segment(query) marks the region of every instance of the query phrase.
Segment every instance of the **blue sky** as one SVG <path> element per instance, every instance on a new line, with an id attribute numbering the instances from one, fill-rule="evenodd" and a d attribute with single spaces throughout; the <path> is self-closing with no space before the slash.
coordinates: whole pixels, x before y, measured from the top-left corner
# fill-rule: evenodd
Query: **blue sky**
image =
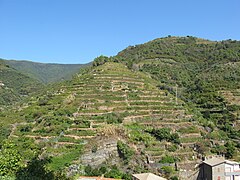
<path id="1" fill-rule="evenodd" d="M 181 36 L 191 35 L 212 40 L 216 40 L 233 39 L 240 40 L 240 0 L 0 0 L 0 58 L 8 59 L 29 60 L 40 62 L 65 63 L 85 63 L 89 62 L 99 55 L 105 55 L 110 56 L 115 55 L 120 51 L 128 46 L 143 43 L 159 37 L 164 37 L 168 35 Z"/>

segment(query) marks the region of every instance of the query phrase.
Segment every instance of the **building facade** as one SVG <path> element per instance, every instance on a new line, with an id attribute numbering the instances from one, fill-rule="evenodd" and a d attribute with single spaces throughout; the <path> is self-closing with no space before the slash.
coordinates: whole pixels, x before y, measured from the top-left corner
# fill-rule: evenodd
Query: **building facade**
<path id="1" fill-rule="evenodd" d="M 200 168 L 199 175 L 198 179 L 205 180 L 240 180 L 240 163 L 233 161 L 229 161 L 222 158 L 218 158 L 214 157 L 212 158 L 207 159 L 201 164 Z"/>

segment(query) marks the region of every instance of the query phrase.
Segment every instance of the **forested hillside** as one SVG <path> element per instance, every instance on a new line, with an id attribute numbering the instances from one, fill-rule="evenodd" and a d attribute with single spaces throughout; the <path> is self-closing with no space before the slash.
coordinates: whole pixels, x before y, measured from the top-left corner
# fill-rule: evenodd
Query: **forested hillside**
<path id="1" fill-rule="evenodd" d="M 42 85 L 40 82 L 26 75 L 21 73 L 5 64 L 4 61 L 0 61 L 0 108 L 3 108 L 3 105 L 9 105 L 15 102 L 19 101 L 33 92 L 34 92 L 39 89 Z"/>
<path id="2" fill-rule="evenodd" d="M 239 76 L 240 46 L 240 42 L 229 40 L 218 42 L 210 41 L 193 37 L 168 37 L 154 40 L 144 44 L 134 46 L 130 46 L 121 52 L 116 56 L 124 59 L 130 68 L 140 68 L 140 70 L 149 72 L 154 75 L 158 76 L 162 83 L 171 84 L 177 84 L 181 87 L 192 85 L 194 80 L 201 79 L 209 83 L 218 88 L 239 88 Z"/>
<path id="3" fill-rule="evenodd" d="M 159 82 L 158 88 L 165 89 L 178 97 L 201 113 L 202 117 L 200 121 L 209 131 L 216 132 L 219 137 L 222 130 L 228 137 L 228 138 L 237 140 L 239 147 L 240 111 L 239 93 L 240 91 L 240 41 L 228 40 L 217 42 L 191 37 L 168 37 L 154 40 L 144 44 L 135 46 L 131 46 L 119 53 L 116 58 L 125 63 L 132 69 L 148 73 Z"/>
<path id="4" fill-rule="evenodd" d="M 67 80 L 71 79 L 74 74 L 78 73 L 80 69 L 86 66 L 88 66 L 91 64 L 55 64 L 43 63 L 39 63 L 28 61 L 27 61 L 26 61 L 5 60 L 6 64 L 22 73 L 26 74 L 31 77 L 36 79 L 41 82 L 45 84 L 50 83 L 59 82 L 57 81 Z"/>

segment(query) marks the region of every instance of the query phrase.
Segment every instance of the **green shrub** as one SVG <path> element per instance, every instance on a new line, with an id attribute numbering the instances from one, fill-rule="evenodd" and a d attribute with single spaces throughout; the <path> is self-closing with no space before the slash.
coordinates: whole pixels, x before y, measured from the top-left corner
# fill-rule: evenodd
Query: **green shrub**
<path id="1" fill-rule="evenodd" d="M 164 140 L 178 144 L 180 143 L 179 135 L 176 133 L 171 133 L 171 129 L 169 128 L 162 128 L 160 129 L 154 129 L 150 130 L 150 133 L 154 135 L 157 139 L 161 141 Z"/>
<path id="2" fill-rule="evenodd" d="M 131 158 L 134 154 L 134 151 L 126 144 L 121 141 L 118 141 L 117 143 L 117 147 L 119 155 L 124 161 L 126 163 L 128 163 Z"/>
<path id="3" fill-rule="evenodd" d="M 178 180 L 180 179 L 176 176 L 172 176 L 171 178 L 170 176 L 170 180 Z"/>
<path id="4" fill-rule="evenodd" d="M 171 152 L 175 152 L 178 148 L 179 147 L 175 144 L 169 146 L 168 145 L 167 150 Z"/>
<path id="5" fill-rule="evenodd" d="M 174 167 L 170 166 L 164 166 L 160 168 L 162 169 L 161 170 L 165 175 L 165 176 L 169 178 L 170 176 L 174 174 L 175 170 L 174 171 Z"/>
<path id="6" fill-rule="evenodd" d="M 183 133 L 199 133 L 199 129 L 195 126 L 189 126 L 191 127 L 184 128 L 184 127 L 179 129 L 178 132 Z"/>
<path id="7" fill-rule="evenodd" d="M 167 156 L 163 156 L 162 159 L 158 162 L 161 163 L 172 163 L 176 162 L 176 160 L 173 156 L 165 155 Z"/>

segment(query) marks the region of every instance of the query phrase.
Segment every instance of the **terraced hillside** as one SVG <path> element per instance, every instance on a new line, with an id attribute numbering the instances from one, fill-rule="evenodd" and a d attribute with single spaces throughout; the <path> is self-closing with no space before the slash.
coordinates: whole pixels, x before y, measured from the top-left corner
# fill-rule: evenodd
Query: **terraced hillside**
<path id="1" fill-rule="evenodd" d="M 117 163 L 118 165 L 122 162 L 117 151 L 117 145 L 119 141 L 126 143 L 135 155 L 128 165 L 122 163 L 121 167 L 132 167 L 130 171 L 135 171 L 138 167 L 143 168 L 147 165 L 152 168 L 150 164 L 154 162 L 157 163 L 165 156 L 172 156 L 178 158 L 178 161 L 192 160 L 198 155 L 193 149 L 196 143 L 204 141 L 201 134 L 206 131 L 195 121 L 191 121 L 192 116 L 187 110 L 184 103 L 173 96 L 165 90 L 161 90 L 156 87 L 156 81 L 139 72 L 134 72 L 130 70 L 121 63 L 108 63 L 91 69 L 88 73 L 78 74 L 73 80 L 56 87 L 44 97 L 34 98 L 27 104 L 15 112 L 19 114 L 19 121 L 11 125 L 9 138 L 17 142 L 20 149 L 27 142 L 31 143 L 35 142 L 36 146 L 40 146 L 41 149 L 35 147 L 37 152 L 41 152 L 40 157 L 53 156 L 53 161 L 49 166 L 53 169 L 61 169 L 68 163 L 98 166 L 105 162 Z M 160 137 L 163 130 L 167 136 Z M 133 164 L 137 160 L 140 164 Z M 107 148 L 109 151 L 106 156 Z M 24 157 L 25 151 L 22 151 Z"/>
<path id="2" fill-rule="evenodd" d="M 228 109 L 230 109 L 233 116 L 236 117 L 237 121 L 233 122 L 232 122 L 234 127 L 239 131 L 240 131 L 240 89 L 237 89 L 233 90 L 224 90 L 220 91 L 220 92 L 226 100 L 227 101 L 227 105 Z"/>
<path id="3" fill-rule="evenodd" d="M 208 137 L 211 143 L 211 152 L 222 154 L 229 158 L 239 159 L 239 154 L 237 150 L 240 145 L 239 140 L 240 132 L 237 124 L 239 124 L 239 117 L 238 113 L 240 109 L 238 99 L 235 95 L 238 91 L 240 83 L 240 42 L 232 40 L 216 41 L 211 41 L 189 36 L 185 37 L 170 37 L 159 38 L 149 42 L 135 46 L 131 46 L 118 53 L 119 54 L 111 59 L 124 63 L 131 69 L 147 73 L 159 83 L 159 88 L 164 89 L 172 94 L 176 94 L 178 98 L 182 99 L 192 110 L 196 116 L 193 118 L 202 124 L 208 132 Z M 230 143 L 233 148 L 232 153 L 226 153 L 226 150 Z M 220 138 L 224 143 L 218 142 Z"/>
<path id="4" fill-rule="evenodd" d="M 114 57 L 101 56 L 95 59 L 92 67 L 81 71 L 72 80 L 51 86 L 47 90 L 33 97 L 20 106 L 16 106 L 9 111 L 0 112 L 1 124 L 0 139 L 7 139 L 18 145 L 16 148 L 26 162 L 31 162 L 36 156 L 41 159 L 51 158 L 46 167 L 51 170 L 65 172 L 71 175 L 76 173 L 88 175 L 112 177 L 110 172 L 118 173 L 118 178 L 130 179 L 125 177 L 126 173 L 134 173 L 148 171 L 159 173 L 167 177 L 178 175 L 184 172 L 189 177 L 196 173 L 194 167 L 204 156 L 217 154 L 236 161 L 240 161 L 239 150 L 240 145 L 239 136 L 239 87 L 240 77 L 239 70 L 240 50 L 239 42 L 230 40 L 220 42 L 216 42 L 190 37 L 168 37 L 154 40 L 144 44 L 130 47 L 124 50 Z"/>

